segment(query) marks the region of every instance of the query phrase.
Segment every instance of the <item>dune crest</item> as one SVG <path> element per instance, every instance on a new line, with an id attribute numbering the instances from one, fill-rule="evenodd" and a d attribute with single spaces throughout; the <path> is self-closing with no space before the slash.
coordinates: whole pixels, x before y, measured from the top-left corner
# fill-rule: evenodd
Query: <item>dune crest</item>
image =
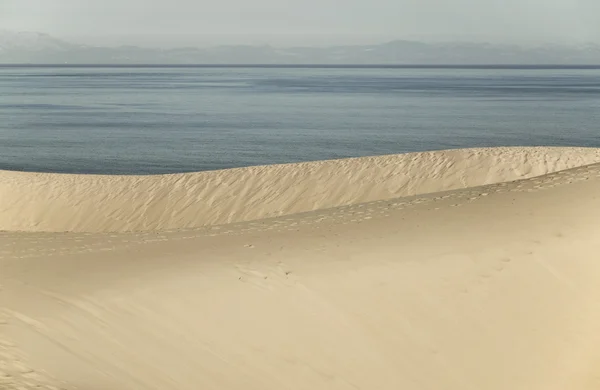
<path id="1" fill-rule="evenodd" d="M 70 175 L 0 171 L 0 231 L 88 232 L 117 232 L 189 228 L 261 219 L 378 200 L 451 190 L 527 178 L 584 165 L 600 162 L 600 149 L 580 148 L 515 147 L 450 150 L 291 164 L 252 167 L 195 173 L 149 176 Z"/>
<path id="2" fill-rule="evenodd" d="M 600 149 L 582 148 L 515 147 L 453 150 L 254 167 L 195 173 L 151 176 L 117 176 L 49 174 L 0 171 L 0 231 L 109 232 L 178 229 L 261 219 L 378 200 L 451 190 L 527 178 L 584 165 L 600 162 Z"/>

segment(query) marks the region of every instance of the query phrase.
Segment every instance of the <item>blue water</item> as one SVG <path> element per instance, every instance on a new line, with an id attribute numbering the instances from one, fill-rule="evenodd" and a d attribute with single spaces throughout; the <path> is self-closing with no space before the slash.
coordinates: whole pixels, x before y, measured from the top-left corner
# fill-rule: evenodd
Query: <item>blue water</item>
<path id="1" fill-rule="evenodd" d="M 0 169 L 51 172 L 120 174 L 148 174 L 208 170 L 244 166 L 453 148 L 484 146 L 536 145 L 600 146 L 600 69 L 420 69 L 394 68 L 208 68 L 136 68 L 0 67 Z"/>

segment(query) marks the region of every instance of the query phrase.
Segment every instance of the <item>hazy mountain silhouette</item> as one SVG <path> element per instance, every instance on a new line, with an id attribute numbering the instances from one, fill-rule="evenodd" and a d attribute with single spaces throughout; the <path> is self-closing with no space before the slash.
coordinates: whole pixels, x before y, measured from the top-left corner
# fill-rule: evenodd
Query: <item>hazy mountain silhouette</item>
<path id="1" fill-rule="evenodd" d="M 0 63 L 7 64 L 205 64 L 325 64 L 329 65 L 348 64 L 364 65 L 373 64 L 390 65 L 394 64 L 403 65 L 414 64 L 431 65 L 502 64 L 525 65 L 600 65 L 600 45 L 590 44 L 577 47 L 556 45 L 551 45 L 532 47 L 479 43 L 427 43 L 399 40 L 377 45 L 338 46 L 324 48 L 308 47 L 277 48 L 269 46 L 221 46 L 210 48 L 198 48 L 188 47 L 173 49 L 158 49 L 133 46 L 106 47 L 72 44 L 41 33 L 19 33 L 0 31 Z"/>

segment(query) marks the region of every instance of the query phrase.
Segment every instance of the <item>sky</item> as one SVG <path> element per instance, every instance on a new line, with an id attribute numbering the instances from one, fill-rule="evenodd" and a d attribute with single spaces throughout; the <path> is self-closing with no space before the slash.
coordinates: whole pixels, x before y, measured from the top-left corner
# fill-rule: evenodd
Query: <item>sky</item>
<path id="1" fill-rule="evenodd" d="M 0 0 L 0 29 L 41 32 L 79 43 L 114 45 L 123 44 L 135 44 L 147 46 L 201 46 L 225 44 L 320 45 L 378 43 L 395 39 L 411 39 L 427 41 L 460 41 L 529 44 L 544 43 L 600 43 L 600 0 Z"/>

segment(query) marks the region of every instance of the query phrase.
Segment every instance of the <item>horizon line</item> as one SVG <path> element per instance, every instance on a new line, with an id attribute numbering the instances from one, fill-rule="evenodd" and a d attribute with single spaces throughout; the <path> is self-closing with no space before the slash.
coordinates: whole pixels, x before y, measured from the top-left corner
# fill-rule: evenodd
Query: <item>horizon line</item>
<path id="1" fill-rule="evenodd" d="M 13 67 L 24 68 L 48 67 L 55 68 L 341 68 L 404 69 L 507 69 L 600 69 L 600 64 L 505 64 L 317 64 L 260 64 L 256 63 L 242 64 L 205 64 L 171 64 L 149 63 L 33 63 L 0 63 L 0 68 L 9 68 Z"/>

